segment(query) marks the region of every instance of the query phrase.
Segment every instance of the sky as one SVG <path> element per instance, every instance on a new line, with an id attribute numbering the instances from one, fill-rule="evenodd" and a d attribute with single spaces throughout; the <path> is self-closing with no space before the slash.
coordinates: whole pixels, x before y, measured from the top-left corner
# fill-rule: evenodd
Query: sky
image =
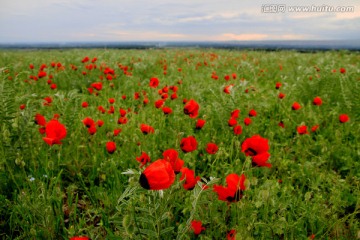
<path id="1" fill-rule="evenodd" d="M 124 41 L 221 41 L 287 40 L 360 40 L 360 0 L 354 0 L 275 0 L 184 0 L 178 1 L 160 0 L 32 0 L 0 0 L 0 43 L 49 42 L 82 42 L 105 41 L 113 42 Z M 293 6 L 317 8 L 311 12 L 300 11 L 296 12 L 291 10 Z M 334 12 L 326 9 L 347 6 L 353 8 L 348 12 Z"/>

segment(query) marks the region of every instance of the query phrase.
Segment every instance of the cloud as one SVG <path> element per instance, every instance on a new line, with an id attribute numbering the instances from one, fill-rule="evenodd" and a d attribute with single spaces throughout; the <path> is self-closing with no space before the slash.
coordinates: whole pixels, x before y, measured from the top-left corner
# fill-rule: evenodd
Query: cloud
<path id="1" fill-rule="evenodd" d="M 232 40 L 241 41 L 258 40 L 263 40 L 267 38 L 268 38 L 269 35 L 267 34 L 240 34 L 226 33 L 221 35 L 217 38 L 214 38 L 220 41 L 228 41 Z"/>
<path id="2" fill-rule="evenodd" d="M 153 0 L 150 5 L 148 1 L 142 0 L 133 1 L 127 0 L 120 1 L 114 0 L 97 1 L 93 0 L 34 0 L 30 1 L 18 0 L 4 0 L 0 12 L 0 27 L 2 31 L 0 38 L 0 42 L 33 41 L 147 41 L 161 40 L 168 41 L 245 40 L 291 39 L 360 39 L 360 9 L 360 5 L 357 0 L 346 0 L 341 5 L 354 6 L 354 12 L 346 13 L 336 13 L 332 12 L 316 13 L 261 13 L 262 5 L 269 2 L 228 0 L 226 4 L 217 0 L 207 0 L 206 4 L 198 0 L 183 0 L 179 2 L 170 2 L 166 0 Z M 298 0 L 286 0 L 287 6 L 300 4 Z M 328 0 L 325 4 L 337 6 L 341 4 L 336 0 Z M 324 0 L 313 0 L 310 4 L 319 5 L 324 4 Z"/>

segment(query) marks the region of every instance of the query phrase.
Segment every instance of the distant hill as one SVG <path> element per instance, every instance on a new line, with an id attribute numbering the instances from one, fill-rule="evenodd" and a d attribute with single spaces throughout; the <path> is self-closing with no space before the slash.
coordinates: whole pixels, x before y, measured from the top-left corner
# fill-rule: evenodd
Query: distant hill
<path id="1" fill-rule="evenodd" d="M 201 41 L 203 42 L 185 41 L 181 42 L 171 41 L 167 42 L 163 41 L 155 42 L 157 41 L 129 42 L 63 42 L 43 43 L 39 42 L 35 43 L 0 43 L 0 48 L 5 49 L 57 49 L 80 48 L 104 48 L 127 49 L 137 49 L 160 48 L 174 48 L 178 47 L 195 48 L 214 48 L 237 49 L 271 50 L 269 51 L 287 49 L 292 49 L 301 51 L 332 50 L 353 50 L 360 51 L 360 40 L 326 40 L 322 41 L 318 40 L 286 40 L 282 41 L 278 40 L 273 41 L 227 41 L 219 42 Z"/>

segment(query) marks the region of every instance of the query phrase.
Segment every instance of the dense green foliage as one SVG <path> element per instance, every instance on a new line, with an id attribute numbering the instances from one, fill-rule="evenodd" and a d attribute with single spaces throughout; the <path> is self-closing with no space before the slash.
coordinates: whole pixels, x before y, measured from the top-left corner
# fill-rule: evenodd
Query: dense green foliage
<path id="1" fill-rule="evenodd" d="M 190 227 L 191 219 L 201 220 L 206 229 L 199 235 L 198 239 L 226 239 L 226 232 L 234 228 L 238 233 L 235 239 L 306 239 L 314 233 L 316 239 L 357 239 L 360 234 L 360 53 L 342 51 L 310 53 L 287 51 L 272 52 L 201 49 L 93 50 L 79 50 L 0 51 L 0 58 L 0 236 L 4 239 L 68 239 L 73 236 L 85 235 L 95 239 L 191 239 L 195 237 Z M 172 187 L 163 191 L 149 191 L 141 188 L 138 181 L 141 170 L 136 159 L 143 151 L 150 155 L 152 161 L 162 158 L 163 151 L 170 148 L 177 149 L 187 168 L 192 169 L 208 183 L 209 189 L 203 190 L 199 185 L 190 191 L 184 190 L 178 176 Z M 257 134 L 269 140 L 272 168 L 253 167 L 250 158 L 241 153 L 241 144 L 245 139 Z M 228 204 L 219 200 L 212 188 L 213 184 L 224 184 L 225 178 L 230 173 L 245 174 L 247 188 L 240 202 Z M 50 146 L 44 142 L 34 119 L 36 113 L 43 114 L 48 121 L 59 113 L 59 121 L 68 129 L 61 145 Z M 167 99 L 165 104 L 174 111 L 167 116 L 153 105 L 161 97 L 157 91 L 166 86 L 178 86 L 177 99 Z M 201 130 L 195 130 L 196 120 L 184 114 L 183 98 L 196 100 L 200 104 L 199 118 L 207 121 Z M 197 151 L 182 153 L 179 140 L 190 135 L 195 136 L 198 143 Z M 244 131 L 236 136 L 227 124 L 233 109 L 241 109 L 238 121 Z M 105 121 L 93 136 L 89 134 L 82 121 L 86 117 Z M 103 87 L 98 96 L 89 93 L 88 89 L 93 82 L 103 82 Z M 115 114 L 101 113 L 98 109 L 99 105 L 109 110 L 108 98 L 114 98 Z M 119 108 L 127 109 L 128 124 L 118 125 Z M 97 57 L 96 68 L 91 70 L 86 68 L 91 62 L 81 63 L 84 56 Z M 218 152 L 212 156 L 204 150 L 210 141 L 220 146 Z M 155 129 L 154 134 L 143 135 L 139 127 L 142 123 L 150 125 Z M 114 141 L 118 147 L 112 155 L 107 152 L 104 144 L 109 141 Z M 35 80 L 29 76 L 37 76 L 41 64 L 46 64 L 46 77 Z M 248 127 L 243 122 L 252 108 L 258 112 Z M 116 70 L 112 80 L 107 80 L 103 70 L 107 67 Z M 150 77 L 157 77 L 160 82 L 158 89 L 149 88 Z M 307 125 L 309 134 L 300 135 L 297 131 L 299 125 Z M 348 114 L 350 121 L 343 123 L 339 122 L 339 114 Z M 313 105 L 313 98 L 320 96 L 324 104 L 320 106 Z M 52 90 L 47 82 L 50 75 L 57 88 Z M 299 102 L 301 109 L 294 111 L 290 108 L 294 102 Z M 230 94 L 224 93 L 223 88 L 233 83 Z M 54 101 L 49 105 L 44 104 L 44 98 L 49 96 Z M 123 129 L 117 137 L 112 134 L 115 128 Z M 280 91 L 286 95 L 282 100 L 277 97 Z M 283 83 L 280 89 L 274 89 L 277 82 Z M 320 125 L 314 133 L 309 129 L 316 125 Z M 82 102 L 87 102 L 90 107 L 82 108 Z M 19 109 L 20 104 L 26 104 L 25 110 Z M 136 91 L 140 96 L 138 100 L 133 97 Z M 231 76 L 229 82 L 224 79 L 225 75 Z M 52 62 L 62 64 L 51 67 Z M 277 126 L 281 120 L 285 127 Z M 145 98 L 149 100 L 148 104 L 142 103 Z M 340 68 L 347 71 L 340 74 Z M 211 75 L 218 75 L 217 81 Z M 36 67 L 30 70 L 29 64 Z"/>

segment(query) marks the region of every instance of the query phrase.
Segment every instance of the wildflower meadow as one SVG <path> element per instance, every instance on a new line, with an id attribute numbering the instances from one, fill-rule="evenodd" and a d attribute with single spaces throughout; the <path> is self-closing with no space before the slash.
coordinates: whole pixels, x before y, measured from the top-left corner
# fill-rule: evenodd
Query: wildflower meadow
<path id="1" fill-rule="evenodd" d="M 159 49 L 96 49 L 0 50 L 0 238 L 5 239 L 224 239 L 360 239 L 360 54 L 355 51 L 300 52 L 288 50 L 269 51 L 186 48 Z"/>

